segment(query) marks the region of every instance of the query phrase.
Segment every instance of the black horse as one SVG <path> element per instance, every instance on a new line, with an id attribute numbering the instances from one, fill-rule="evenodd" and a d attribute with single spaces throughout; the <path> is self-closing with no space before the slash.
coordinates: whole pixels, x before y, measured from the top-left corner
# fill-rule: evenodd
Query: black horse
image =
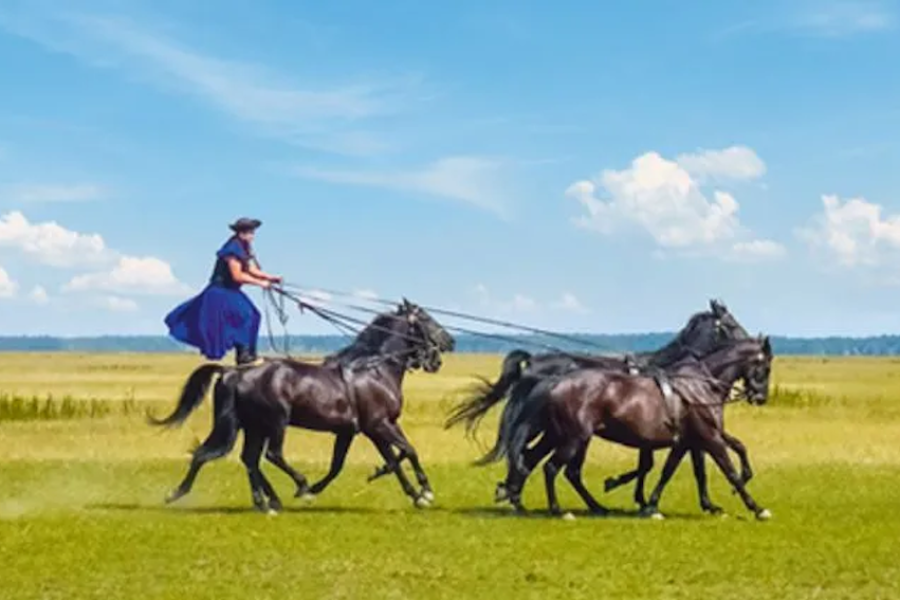
<path id="1" fill-rule="evenodd" d="M 533 355 L 522 350 L 512 350 L 504 359 L 501 374 L 495 384 L 483 379 L 472 396 L 453 408 L 444 427 L 449 428 L 459 423 L 465 423 L 467 433 L 473 434 L 490 409 L 508 397 L 514 386 L 525 386 L 524 393 L 543 379 L 557 377 L 580 368 L 602 368 L 636 374 L 662 369 L 688 357 L 705 355 L 730 340 L 749 339 L 749 335 L 721 301 L 709 300 L 710 309 L 693 315 L 682 330 L 665 346 L 655 351 L 623 356 L 599 356 L 558 352 Z M 607 492 L 636 479 L 634 500 L 642 508 L 645 504 L 644 487 L 646 475 L 654 467 L 653 450 L 641 449 L 637 468 L 621 475 L 607 479 L 604 486 Z M 740 456 L 743 475 L 748 482 L 753 475 L 745 448 L 740 441 L 726 433 L 727 444 Z M 496 446 L 475 464 L 485 464 L 496 461 L 503 448 Z M 501 422 L 511 423 L 515 416 L 509 412 L 520 410 L 519 406 L 507 403 L 501 416 Z M 508 499 L 508 481 L 498 483 L 495 498 L 498 502 Z M 524 458 L 533 470 L 541 450 L 537 447 Z M 692 453 L 695 470 L 704 469 L 703 454 Z M 713 513 L 718 509 L 701 494 L 701 506 Z M 527 440 L 532 441 L 540 434 L 536 430 Z"/>
<path id="2" fill-rule="evenodd" d="M 520 492 L 530 471 L 523 459 L 528 438 L 536 431 L 542 431 L 542 455 L 553 454 L 544 467 L 549 508 L 555 515 L 560 512 L 554 485 L 556 474 L 565 467 L 566 477 L 591 511 L 601 514 L 608 512 L 591 495 L 583 484 L 581 472 L 590 440 L 594 435 L 626 446 L 647 449 L 671 448 L 660 480 L 642 514 L 658 516 L 658 504 L 663 490 L 686 452 L 709 453 L 750 510 L 761 520 L 771 516 L 753 500 L 727 454 L 724 436 L 724 407 L 734 384 L 741 379 L 744 384 L 744 395 L 752 404 L 764 404 L 768 397 L 772 352 L 768 337 L 756 339 L 731 341 L 700 359 L 689 357 L 669 368 L 666 380 L 672 388 L 672 398 L 667 398 L 658 378 L 632 375 L 601 368 L 577 369 L 552 380 L 543 379 L 521 396 L 514 391 L 511 401 L 522 406 L 509 422 L 500 423 L 497 446 L 510 458 L 511 472 L 509 487 L 512 501 L 522 511 Z M 706 482 L 696 472 L 698 488 L 705 488 Z"/>
<path id="3" fill-rule="evenodd" d="M 168 496 L 167 502 L 175 501 L 190 492 L 198 472 L 206 462 L 226 455 L 233 448 L 239 429 L 244 431 L 244 445 L 241 458 L 248 472 L 254 506 L 261 511 L 282 509 L 282 503 L 260 468 L 259 462 L 264 450 L 267 460 L 294 479 L 298 497 L 320 494 L 340 472 L 354 436 L 360 432 L 372 441 L 405 492 L 418 507 L 428 506 L 433 499 L 433 492 L 415 451 L 398 423 L 403 404 L 402 383 L 406 371 L 420 368 L 429 373 L 436 373 L 442 365 L 441 353 L 453 351 L 455 344 L 453 337 L 422 308 L 404 299 L 396 311 L 379 315 L 360 333 L 351 345 L 328 357 L 319 365 L 286 358 L 272 359 L 254 367 L 228 367 L 216 364 L 202 365 L 189 376 L 176 410 L 163 420 L 150 419 L 153 424 L 167 426 L 182 424 L 203 399 L 215 376 L 220 375 L 214 390 L 214 420 L 212 432 L 195 451 L 188 472 L 178 488 Z M 330 471 L 318 482 L 310 486 L 306 478 L 287 463 L 283 455 L 283 445 L 287 426 L 332 432 L 336 437 Z M 411 462 L 421 489 L 417 493 L 399 464 L 405 457 Z"/>

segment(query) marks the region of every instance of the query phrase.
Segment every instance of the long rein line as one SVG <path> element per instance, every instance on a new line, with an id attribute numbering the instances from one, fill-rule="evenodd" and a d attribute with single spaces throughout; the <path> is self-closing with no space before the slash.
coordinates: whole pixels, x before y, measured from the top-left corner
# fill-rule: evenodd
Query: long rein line
<path id="1" fill-rule="evenodd" d="M 521 339 L 503 335 L 484 332 L 454 325 L 442 325 L 445 329 L 456 332 L 483 338 L 492 339 L 515 345 L 527 345 L 567 356 L 575 357 L 576 355 L 570 352 L 565 351 L 555 346 L 534 340 Z M 332 302 L 332 303 L 347 309 L 354 310 L 365 313 L 376 315 L 383 314 L 372 308 L 350 303 Z M 332 315 L 347 319 L 354 319 L 341 313 L 319 307 L 319 310 L 326 311 Z M 397 319 L 403 318 L 396 315 L 387 315 L 392 318 Z M 423 307 L 427 312 L 435 312 L 430 309 Z M 366 322 L 357 320 L 355 322 L 364 323 Z"/>
<path id="2" fill-rule="evenodd" d="M 438 315 L 448 316 L 479 323 L 493 325 L 558 339 L 594 349 L 608 351 L 608 347 L 576 336 L 552 331 L 545 329 L 492 318 L 478 316 L 458 311 L 422 305 L 422 308 L 428 312 Z M 320 288 L 313 289 L 295 284 L 284 282 L 283 287 L 297 292 L 309 294 L 316 291 L 336 297 L 362 299 L 360 295 L 335 290 Z M 393 306 L 394 302 L 377 297 L 363 298 L 370 302 L 387 306 Z M 348 308 L 359 310 L 372 310 L 350 303 L 342 302 L 338 304 Z M 461 327 L 457 329 L 464 333 L 470 333 L 470 331 L 463 331 Z M 481 335 L 484 333 L 475 331 L 474 335 Z M 517 339 L 514 343 L 521 343 Z M 553 346 L 543 344 L 549 348 Z"/>

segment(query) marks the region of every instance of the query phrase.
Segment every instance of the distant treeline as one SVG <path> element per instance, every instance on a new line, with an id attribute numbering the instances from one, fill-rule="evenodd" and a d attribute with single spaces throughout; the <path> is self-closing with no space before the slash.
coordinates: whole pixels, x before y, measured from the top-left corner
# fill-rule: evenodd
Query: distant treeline
<path id="1" fill-rule="evenodd" d="M 504 353 L 516 347 L 537 352 L 550 347 L 568 351 L 602 353 L 637 352 L 657 349 L 673 338 L 674 333 L 643 333 L 618 335 L 590 334 L 572 335 L 587 343 L 578 344 L 537 336 L 505 336 L 515 340 L 515 343 L 468 335 L 457 336 L 457 351 L 463 353 Z M 34 337 L 0 337 L 0 351 L 85 352 L 191 352 L 194 351 L 164 336 L 114 336 L 61 338 L 63 337 L 38 336 Z M 775 353 L 794 355 L 900 355 L 900 336 L 883 336 L 858 338 L 844 337 L 804 338 L 772 337 Z M 324 335 L 320 336 L 294 336 L 288 341 L 291 353 L 321 354 L 335 351 L 350 342 L 346 337 Z M 261 340 L 261 350 L 269 351 L 267 340 Z M 280 337 L 277 341 L 280 348 L 283 341 Z"/>

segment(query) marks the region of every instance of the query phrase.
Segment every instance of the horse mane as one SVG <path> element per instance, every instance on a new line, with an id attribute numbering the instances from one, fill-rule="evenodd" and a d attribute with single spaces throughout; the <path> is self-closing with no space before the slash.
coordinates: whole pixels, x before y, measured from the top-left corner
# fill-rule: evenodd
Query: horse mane
<path id="1" fill-rule="evenodd" d="M 351 343 L 338 351 L 325 357 L 323 364 L 336 364 L 346 365 L 356 359 L 370 357 L 377 355 L 381 352 L 386 342 L 394 337 L 396 323 L 399 315 L 395 313 L 385 313 L 377 316 L 361 331 Z"/>
<path id="2" fill-rule="evenodd" d="M 690 331 L 697 327 L 701 320 L 710 318 L 713 314 L 709 311 L 701 311 L 691 316 L 685 326 L 665 345 L 657 350 L 647 354 L 641 353 L 642 356 L 649 358 L 652 363 L 659 364 L 674 360 L 685 354 L 684 350 L 685 346 L 684 341 Z"/>

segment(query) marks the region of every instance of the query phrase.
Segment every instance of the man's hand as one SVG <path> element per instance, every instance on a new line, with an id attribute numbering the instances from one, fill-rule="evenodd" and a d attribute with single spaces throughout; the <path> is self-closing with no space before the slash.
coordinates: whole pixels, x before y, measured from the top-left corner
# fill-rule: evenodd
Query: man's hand
<path id="1" fill-rule="evenodd" d="M 283 278 L 280 276 L 271 275 L 273 276 L 269 276 L 269 280 L 273 283 L 280 284 L 283 282 Z"/>

